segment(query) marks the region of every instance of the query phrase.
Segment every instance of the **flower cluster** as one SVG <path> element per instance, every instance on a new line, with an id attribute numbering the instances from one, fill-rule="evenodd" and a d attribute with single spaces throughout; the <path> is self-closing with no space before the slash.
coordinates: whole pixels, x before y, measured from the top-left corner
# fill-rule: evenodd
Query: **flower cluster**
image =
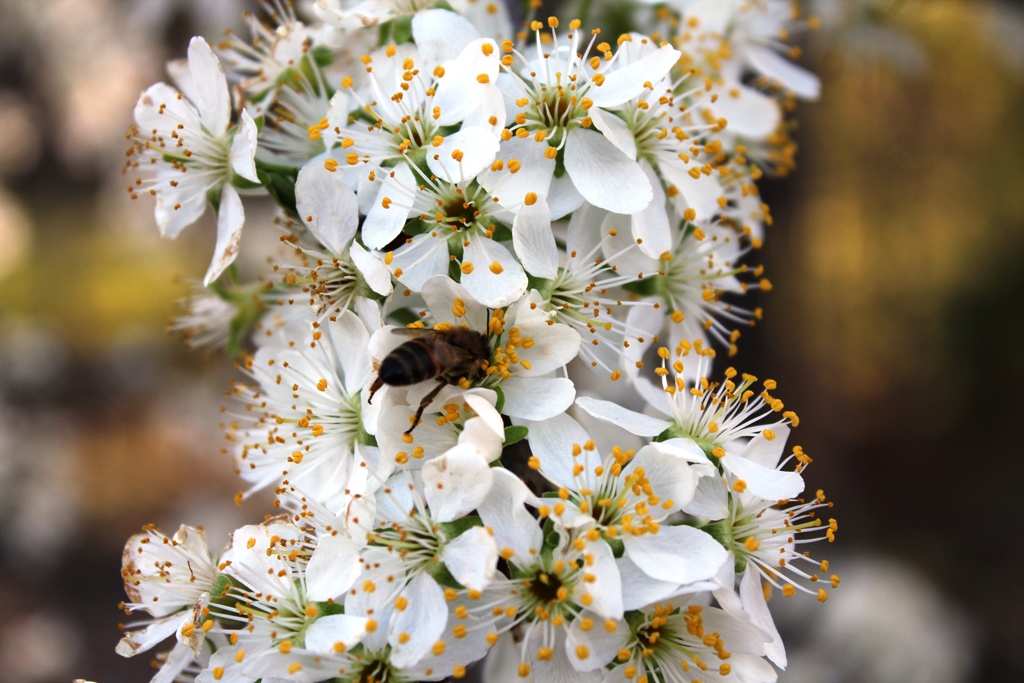
<path id="1" fill-rule="evenodd" d="M 238 357 L 242 373 L 223 416 L 227 447 L 245 487 L 240 499 L 267 488 L 276 495 L 277 516 L 235 531 L 226 548 L 212 553 L 201 530 L 184 526 L 171 537 L 149 527 L 127 542 L 123 566 L 129 613 L 146 617 L 128 626 L 117 652 L 130 657 L 174 637 L 153 681 L 429 681 L 462 677 L 480 659 L 490 680 L 773 681 L 787 658 L 766 601 L 773 589 L 824 598 L 839 580 L 804 546 L 835 537 L 824 494 L 803 495 L 807 453 L 786 443 L 799 418 L 775 396 L 776 384 L 714 364 L 762 314 L 741 300 L 750 288 L 770 289 L 761 267 L 750 263 L 772 220 L 755 184 L 764 172 L 787 172 L 794 156 L 786 115 L 795 99 L 817 97 L 818 80 L 791 61 L 788 37 L 807 24 L 789 0 L 716 0 L 660 4 L 648 30 L 609 38 L 578 20 L 530 19 L 518 33 L 496 3 L 317 0 L 307 22 L 284 3 L 267 5 L 268 24 L 251 17 L 252 41 L 192 39 L 187 60 L 170 68 L 177 85 L 155 84 L 138 99 L 128 161 L 132 196 L 155 195 L 157 224 L 171 238 L 200 217 L 209 202 L 218 216 L 214 262 L 175 326 L 193 346 L 217 344 Z M 255 282 L 240 282 L 233 268 L 244 226 L 243 195 L 268 194 L 278 206 L 281 241 L 270 270 Z"/>

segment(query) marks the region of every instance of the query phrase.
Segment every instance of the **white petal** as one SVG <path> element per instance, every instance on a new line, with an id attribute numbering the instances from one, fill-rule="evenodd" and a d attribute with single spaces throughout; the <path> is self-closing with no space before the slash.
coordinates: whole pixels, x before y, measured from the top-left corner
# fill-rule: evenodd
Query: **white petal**
<path id="1" fill-rule="evenodd" d="M 522 378 L 513 376 L 500 384 L 505 396 L 504 414 L 528 420 L 544 420 L 564 412 L 572 403 L 575 396 L 575 387 L 571 380 L 564 378 Z"/>
<path id="2" fill-rule="evenodd" d="M 592 456 L 592 452 L 586 451 L 577 458 L 572 458 L 573 446 L 577 444 L 581 446 L 590 440 L 590 436 L 578 422 L 567 414 L 560 414 L 544 421 L 526 421 L 522 424 L 529 429 L 527 438 L 533 455 L 538 458 L 543 474 L 557 485 L 578 489 L 574 469 L 577 459 L 587 473 L 593 472 L 593 465 L 586 460 Z"/>
<path id="3" fill-rule="evenodd" d="M 304 166 L 299 172 L 295 187 L 297 210 L 303 224 L 321 244 L 337 256 L 343 255 L 358 227 L 358 202 L 354 192 L 342 182 L 339 174 L 330 172 L 320 162 L 312 162 Z"/>
<path id="4" fill-rule="evenodd" d="M 396 279 L 412 291 L 419 291 L 429 279 L 439 275 L 446 277 L 450 260 L 448 247 L 446 241 L 433 238 L 429 233 L 413 236 L 411 243 L 404 245 L 394 253 L 390 269 Z"/>
<path id="5" fill-rule="evenodd" d="M 662 526 L 657 533 L 640 536 L 624 536 L 623 541 L 627 553 L 633 562 L 652 578 L 682 584 L 709 579 L 715 575 L 720 567 L 728 558 L 728 554 L 722 545 L 705 532 L 688 526 Z"/>
<path id="6" fill-rule="evenodd" d="M 157 194 L 155 209 L 155 217 L 161 236 L 168 238 L 176 238 L 181 231 L 199 219 L 205 212 L 207 201 L 204 193 L 187 194 L 182 190 L 171 192 L 165 190 Z"/>
<path id="7" fill-rule="evenodd" d="M 770 636 L 773 640 L 766 644 L 764 653 L 768 659 L 784 670 L 787 664 L 787 657 L 783 643 L 765 599 L 759 572 L 753 563 L 749 563 L 741 580 L 739 593 L 744 612 L 749 616 L 752 623 Z"/>
<path id="8" fill-rule="evenodd" d="M 192 77 L 192 88 L 196 98 L 196 107 L 208 132 L 213 135 L 221 135 L 226 131 L 230 122 L 231 104 L 225 71 L 219 60 L 205 40 L 199 36 L 191 38 L 188 50 L 189 67 Z"/>
<path id="9" fill-rule="evenodd" d="M 670 426 L 671 422 L 635 412 L 623 407 L 616 403 L 588 397 L 579 397 L 576 401 L 577 405 L 592 416 L 600 420 L 614 424 L 637 436 L 653 437 L 658 435 Z"/>
<path id="10" fill-rule="evenodd" d="M 762 466 L 752 461 L 735 454 L 728 453 L 721 460 L 723 466 L 739 479 L 744 481 L 749 492 L 761 498 L 768 500 L 784 500 L 796 497 L 804 490 L 804 481 L 799 473 L 791 471 L 782 471 Z"/>
<path id="11" fill-rule="evenodd" d="M 637 162 L 630 159 L 598 132 L 576 127 L 569 132 L 565 148 L 565 167 L 575 186 L 582 196 L 593 205 L 616 213 L 631 214 L 646 208 L 654 196 L 650 183 Z"/>
<path id="12" fill-rule="evenodd" d="M 444 9 L 429 9 L 416 12 L 412 19 L 413 38 L 426 65 L 431 68 L 445 61 L 456 57 L 470 42 L 480 37 L 477 29 L 464 17 Z"/>
<path id="13" fill-rule="evenodd" d="M 353 312 L 346 310 L 338 314 L 335 320 L 327 322 L 327 329 L 335 353 L 337 366 L 342 370 L 345 394 L 353 396 L 360 391 L 372 369 L 372 365 L 369 350 L 369 333 L 362 321 Z"/>
<path id="14" fill-rule="evenodd" d="M 321 602 L 337 598 L 349 589 L 361 570 L 357 545 L 347 536 L 340 534 L 321 536 L 306 568 L 306 598 L 310 601 Z"/>
<path id="15" fill-rule="evenodd" d="M 244 211 L 241 200 L 236 190 L 231 185 L 223 185 L 220 204 L 218 208 L 217 237 L 213 259 L 204 279 L 204 285 L 208 285 L 215 280 L 236 258 L 244 222 Z"/>
<path id="16" fill-rule="evenodd" d="M 563 218 L 577 209 L 584 204 L 585 199 L 576 188 L 571 177 L 566 174 L 559 178 L 552 177 L 548 191 L 547 198 L 552 220 L 557 220 Z"/>
<path id="17" fill-rule="evenodd" d="M 434 175 L 453 184 L 472 179 L 483 170 L 491 165 L 499 150 L 499 138 L 488 129 L 477 126 L 469 126 L 445 137 L 443 142 L 437 147 L 426 147 L 427 155 L 427 164 Z M 456 160 L 452 155 L 461 156 L 461 160 Z"/>
<path id="18" fill-rule="evenodd" d="M 377 193 L 376 199 L 365 218 L 362 230 L 362 240 L 369 249 L 382 249 L 401 232 L 409 215 L 415 196 L 416 183 L 412 172 L 405 163 L 401 163 L 389 172 L 381 172 L 384 178 Z"/>
<path id="19" fill-rule="evenodd" d="M 729 513 L 729 506 L 730 494 L 722 476 L 714 475 L 701 477 L 698 482 L 694 497 L 684 510 L 689 514 L 713 521 L 724 519 Z"/>
<path id="20" fill-rule="evenodd" d="M 719 211 L 718 199 L 724 194 L 723 188 L 716 177 L 703 175 L 695 179 L 687 172 L 690 167 L 675 162 L 659 164 L 659 169 L 666 182 L 671 187 L 675 187 L 679 192 L 673 199 L 680 212 L 684 212 L 688 208 L 693 208 L 696 214 L 696 220 L 703 220 L 709 218 Z"/>
<path id="21" fill-rule="evenodd" d="M 656 51 L 626 66 L 607 72 L 604 83 L 600 86 L 595 85 L 587 90 L 587 96 L 599 107 L 612 107 L 626 102 L 647 91 L 644 86 L 645 82 L 655 83 L 665 77 L 679 59 L 682 53 L 665 44 Z"/>
<path id="22" fill-rule="evenodd" d="M 768 78 L 774 80 L 798 97 L 808 100 L 817 100 L 820 95 L 821 86 L 819 78 L 809 71 L 785 59 L 774 50 L 761 46 L 751 45 L 747 47 L 746 55 L 752 67 Z"/>
<path id="23" fill-rule="evenodd" d="M 605 618 L 598 614 L 585 609 L 571 624 L 567 636 L 566 651 L 576 671 L 589 672 L 603 667 L 616 657 L 617 652 L 628 643 L 631 633 L 628 623 L 613 620 L 606 622 Z M 586 631 L 579 626 L 588 619 L 594 626 Z M 584 659 L 579 658 L 581 644 L 588 656 Z"/>
<path id="24" fill-rule="evenodd" d="M 512 372 L 515 377 L 540 377 L 565 366 L 577 356 L 581 344 L 579 333 L 567 325 L 556 323 L 549 325 L 545 322 L 520 322 L 522 315 L 516 315 L 515 325 L 519 330 L 521 339 L 532 339 L 534 343 L 531 348 L 517 347 L 516 351 L 521 360 L 530 363 L 530 369 L 519 366 L 513 366 Z"/>
<path id="25" fill-rule="evenodd" d="M 522 263 L 524 268 L 530 275 L 547 279 L 556 278 L 558 269 L 558 250 L 551 227 L 551 216 L 546 200 L 540 197 L 533 205 L 523 205 L 517 213 L 512 228 L 514 248 Z"/>
<path id="26" fill-rule="evenodd" d="M 548 143 L 538 143 L 532 138 L 523 139 L 515 137 L 501 144 L 497 158 L 503 162 L 503 171 L 486 170 L 477 178 L 481 185 L 507 208 L 519 206 L 529 192 L 535 192 L 540 197 L 547 197 L 555 169 L 556 161 L 543 156 Z M 516 172 L 510 171 L 508 162 L 514 159 L 521 165 Z"/>
<path id="27" fill-rule="evenodd" d="M 333 654 L 339 651 L 337 647 L 339 643 L 345 645 L 344 650 L 348 650 L 358 644 L 366 633 L 367 617 L 342 614 L 335 614 L 319 618 L 305 630 L 305 648 L 324 654 Z"/>
<path id="28" fill-rule="evenodd" d="M 621 581 L 611 549 L 602 539 L 588 545 L 585 555 L 587 568 L 586 572 L 592 579 L 584 582 L 585 590 L 593 599 L 589 604 L 589 608 L 605 618 L 614 619 L 621 619 L 623 615 L 622 592 Z"/>
<path id="29" fill-rule="evenodd" d="M 463 285 L 455 282 L 446 276 L 438 276 L 425 281 L 421 293 L 434 318 L 439 322 L 447 322 L 457 326 L 465 322 L 472 330 L 483 330 L 487 329 L 488 315 L 487 308 L 472 296 Z M 452 310 L 455 299 L 460 299 L 466 312 L 458 318 Z"/>
<path id="30" fill-rule="evenodd" d="M 525 293 L 528 283 L 528 279 L 523 268 L 507 249 L 498 242 L 482 236 L 475 236 L 471 238 L 469 246 L 464 247 L 463 265 L 468 262 L 473 264 L 473 271 L 463 274 L 462 283 L 477 301 L 491 308 L 506 307 Z"/>
<path id="31" fill-rule="evenodd" d="M 389 295 L 393 289 L 392 281 L 390 272 L 384 264 L 382 260 L 364 248 L 357 242 L 351 242 L 349 254 L 354 264 L 361 274 L 369 287 L 378 294 L 385 296 Z"/>
<path id="32" fill-rule="evenodd" d="M 499 458 L 501 455 L 504 438 L 503 429 L 496 431 L 485 418 L 477 416 L 467 420 L 463 429 L 458 438 L 458 443 L 471 445 L 478 454 L 490 463 Z M 494 408 L 490 405 L 490 413 L 497 416 L 500 424 L 501 417 Z"/>
<path id="33" fill-rule="evenodd" d="M 786 424 L 780 424 L 770 428 L 774 435 L 772 439 L 768 441 L 763 432 L 748 442 L 745 449 L 742 453 L 743 457 L 764 467 L 773 468 L 777 467 L 792 429 Z M 733 449 L 727 447 L 727 452 Z"/>
<path id="34" fill-rule="evenodd" d="M 636 139 L 628 124 L 620 118 L 597 107 L 593 107 L 588 113 L 593 120 L 595 126 L 612 144 L 632 160 L 636 160 L 637 154 Z"/>
<path id="35" fill-rule="evenodd" d="M 706 465 L 711 465 L 711 463 L 701 447 L 693 440 L 689 438 L 683 437 L 669 439 L 665 441 L 652 444 L 652 446 L 656 447 L 664 452 L 691 463 Z"/>
<path id="36" fill-rule="evenodd" d="M 781 110 L 776 100 L 737 82 L 738 83 L 728 83 L 718 91 L 719 99 L 711 107 L 716 117 L 725 118 L 727 122 L 726 132 L 732 134 L 755 139 L 764 139 L 773 133 L 781 120 Z"/>
<path id="37" fill-rule="evenodd" d="M 424 486 L 424 494 L 434 519 L 441 522 L 447 522 L 466 515 L 478 506 L 486 496 L 491 487 L 493 471 L 472 445 L 461 444 L 456 446 L 443 455 L 424 464 L 422 471 Z"/>
<path id="38" fill-rule="evenodd" d="M 402 592 L 402 596 L 408 601 L 406 609 L 394 612 L 389 639 L 392 649 L 388 663 L 397 670 L 409 666 L 417 662 L 430 652 L 432 647 L 440 638 L 448 619 L 448 610 L 443 590 L 427 572 L 419 572 Z"/>
<path id="39" fill-rule="evenodd" d="M 542 533 L 537 521 L 523 505 L 534 497 L 526 486 L 515 474 L 499 468 L 494 470 L 491 491 L 477 509 L 485 525 L 493 534 L 498 553 L 503 553 L 506 549 L 511 551 L 510 562 L 515 565 L 526 566 L 533 561 L 535 554 L 540 551 L 543 540 Z"/>
<path id="40" fill-rule="evenodd" d="M 693 499 L 698 479 L 689 464 L 657 448 L 657 444 L 650 444 L 640 449 L 632 461 L 624 469 L 624 474 L 642 468 L 658 498 L 665 502 L 672 501 L 672 506 L 667 508 L 663 505 L 651 513 L 656 520 L 661 519 L 684 507 Z"/>
<path id="41" fill-rule="evenodd" d="M 147 651 L 176 632 L 182 624 L 184 613 L 180 612 L 155 620 L 141 629 L 126 632 L 125 636 L 120 640 L 116 647 L 116 653 L 123 657 L 130 657 Z"/>
<path id="42" fill-rule="evenodd" d="M 234 173 L 254 183 L 260 182 L 255 168 L 255 156 L 257 148 L 257 126 L 248 111 L 243 109 L 238 126 L 233 138 L 229 154 L 229 159 Z"/>
<path id="43" fill-rule="evenodd" d="M 640 165 L 652 188 L 653 194 L 653 200 L 645 209 L 631 216 L 631 233 L 638 243 L 641 251 L 648 256 L 656 259 L 665 253 L 670 252 L 672 245 L 672 233 L 666 208 L 666 198 L 661 182 L 648 161 L 643 160 Z"/>
<path id="44" fill-rule="evenodd" d="M 486 529 L 478 526 L 469 529 L 452 541 L 446 544 L 442 553 L 442 560 L 454 578 L 462 585 L 471 590 L 483 590 L 495 576 L 497 562 L 499 558 L 494 539 Z"/>
<path id="45" fill-rule="evenodd" d="M 621 579 L 623 592 L 623 606 L 626 611 L 634 610 L 685 593 L 713 590 L 719 587 L 717 582 L 698 582 L 690 584 L 684 587 L 675 582 L 660 581 L 651 577 L 644 572 L 631 560 L 629 556 L 625 555 L 617 561 Z"/>

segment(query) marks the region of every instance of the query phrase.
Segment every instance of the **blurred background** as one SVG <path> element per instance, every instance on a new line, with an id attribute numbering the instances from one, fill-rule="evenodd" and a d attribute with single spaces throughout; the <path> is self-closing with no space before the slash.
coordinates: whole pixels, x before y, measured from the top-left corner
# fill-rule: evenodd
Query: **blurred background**
<path id="1" fill-rule="evenodd" d="M 1024 405 L 1016 385 L 1024 380 L 1024 75 L 1024 3 L 969 0 L 816 0 L 808 3 L 823 25 L 804 39 L 804 63 L 822 76 L 822 101 L 798 107 L 799 170 L 762 186 L 775 218 L 761 258 L 775 287 L 756 302 L 767 312 L 761 327 L 744 337 L 736 367 L 779 380 L 778 395 L 802 417 L 795 439 L 816 460 L 806 479 L 836 502 L 840 541 L 821 552 L 844 581 L 825 605 L 798 599 L 773 601 L 792 660 L 781 682 L 1024 681 L 1024 586 L 1015 579 L 1024 562 L 1024 547 L 1001 537 L 1024 523 L 1024 459 L 1012 426 Z M 205 525 L 212 547 L 220 547 L 235 526 L 260 520 L 269 507 L 264 499 L 234 506 L 235 479 L 218 424 L 232 370 L 224 356 L 189 351 L 165 330 L 189 282 L 203 274 L 214 242 L 211 220 L 172 242 L 159 238 L 148 198 L 130 202 L 121 173 L 133 102 L 147 85 L 164 78 L 165 60 L 184 56 L 190 35 L 215 39 L 228 27 L 241 31 L 241 12 L 257 9 L 253 0 L 0 0 L 0 598 L 8 617 L 0 621 L 0 680 L 48 683 L 83 677 L 100 683 L 149 680 L 148 654 L 129 661 L 116 656 L 121 550 L 126 539 L 149 521 L 171 532 L 181 523 Z M 276 238 L 270 206 L 247 205 L 245 259 Z"/>

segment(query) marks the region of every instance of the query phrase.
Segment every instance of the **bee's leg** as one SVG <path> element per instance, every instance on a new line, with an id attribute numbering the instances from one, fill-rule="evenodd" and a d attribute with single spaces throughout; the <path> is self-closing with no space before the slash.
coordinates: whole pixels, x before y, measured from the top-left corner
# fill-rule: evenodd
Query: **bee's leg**
<path id="1" fill-rule="evenodd" d="M 439 379 L 438 384 L 433 390 L 423 397 L 415 415 L 412 425 L 404 434 L 409 435 L 420 422 L 423 413 L 426 408 L 440 392 L 442 388 L 448 384 L 445 379 Z"/>
<path id="2" fill-rule="evenodd" d="M 370 393 L 366 403 L 372 404 L 372 399 L 375 394 L 381 387 L 384 383 L 382 379 L 378 376 L 372 384 L 370 388 Z"/>

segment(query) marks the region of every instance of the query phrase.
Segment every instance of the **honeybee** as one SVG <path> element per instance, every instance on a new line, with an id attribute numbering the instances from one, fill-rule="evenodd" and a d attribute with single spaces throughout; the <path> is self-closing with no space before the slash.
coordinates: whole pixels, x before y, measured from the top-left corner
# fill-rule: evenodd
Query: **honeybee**
<path id="1" fill-rule="evenodd" d="M 407 386 L 435 378 L 439 384 L 421 400 L 411 427 L 404 434 L 410 434 L 419 423 L 423 412 L 445 385 L 458 383 L 461 378 L 473 381 L 481 379 L 485 373 L 485 365 L 491 356 L 487 335 L 464 327 L 454 327 L 446 330 L 415 328 L 396 328 L 393 333 L 414 337 L 391 351 L 380 363 L 377 377 L 371 386 L 368 402 L 372 402 L 373 395 L 385 384 L 392 386 Z"/>

